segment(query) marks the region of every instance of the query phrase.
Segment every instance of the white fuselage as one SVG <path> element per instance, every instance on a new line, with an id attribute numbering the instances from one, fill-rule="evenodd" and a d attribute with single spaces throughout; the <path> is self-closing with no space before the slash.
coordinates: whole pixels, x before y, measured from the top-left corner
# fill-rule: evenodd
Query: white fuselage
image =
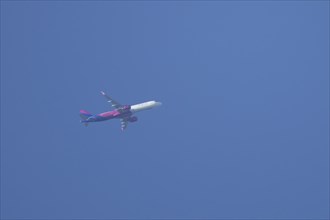
<path id="1" fill-rule="evenodd" d="M 131 105 L 131 108 L 130 109 L 132 113 L 144 110 L 147 110 L 161 105 L 163 103 L 154 101 L 147 101 L 149 102 L 138 103 L 140 104 Z"/>

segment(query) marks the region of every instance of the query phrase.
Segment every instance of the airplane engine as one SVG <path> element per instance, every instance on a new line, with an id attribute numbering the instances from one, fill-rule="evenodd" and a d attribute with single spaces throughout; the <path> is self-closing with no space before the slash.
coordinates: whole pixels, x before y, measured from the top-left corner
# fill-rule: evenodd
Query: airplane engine
<path id="1" fill-rule="evenodd" d="M 126 111 L 131 109 L 131 106 L 129 105 L 124 105 L 126 106 L 122 106 L 121 108 L 118 108 L 123 111 Z"/>
<path id="2" fill-rule="evenodd" d="M 135 122 L 139 119 L 135 116 L 131 117 L 127 120 L 130 122 Z"/>

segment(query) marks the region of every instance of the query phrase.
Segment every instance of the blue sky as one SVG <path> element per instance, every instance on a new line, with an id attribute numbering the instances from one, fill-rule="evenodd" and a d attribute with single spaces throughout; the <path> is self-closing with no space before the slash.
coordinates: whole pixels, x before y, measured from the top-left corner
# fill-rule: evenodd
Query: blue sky
<path id="1" fill-rule="evenodd" d="M 1 1 L 1 218 L 184 218 L 329 218 L 329 1 L 169 1 L 97 1 L 46 1 Z M 79 122 L 78 111 L 83 108 L 95 114 L 112 109 L 98 93 L 102 89 L 121 103 L 130 104 L 151 100 L 163 101 L 163 106 L 148 112 L 140 112 L 138 123 L 130 124 L 126 132 L 121 132 L 119 121 L 109 121 L 84 127 Z"/>

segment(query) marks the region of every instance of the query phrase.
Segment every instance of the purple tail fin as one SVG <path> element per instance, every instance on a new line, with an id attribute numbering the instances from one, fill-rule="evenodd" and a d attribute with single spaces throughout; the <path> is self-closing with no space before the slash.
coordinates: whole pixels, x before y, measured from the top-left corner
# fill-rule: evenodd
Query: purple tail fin
<path id="1" fill-rule="evenodd" d="M 85 120 L 91 116 L 93 115 L 89 112 L 85 110 L 80 110 L 80 118 L 81 116 L 82 120 Z"/>

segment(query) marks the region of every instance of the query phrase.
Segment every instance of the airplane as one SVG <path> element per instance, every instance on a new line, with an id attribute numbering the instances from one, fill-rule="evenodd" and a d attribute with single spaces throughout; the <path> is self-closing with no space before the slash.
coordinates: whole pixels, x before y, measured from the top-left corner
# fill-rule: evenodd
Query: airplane
<path id="1" fill-rule="evenodd" d="M 128 125 L 128 121 L 132 123 L 137 121 L 139 119 L 135 116 L 133 116 L 134 113 L 145 110 L 148 110 L 161 105 L 163 104 L 161 102 L 153 101 L 149 101 L 133 105 L 122 105 L 113 99 L 105 93 L 106 92 L 101 91 L 101 95 L 104 96 L 114 109 L 115 110 L 105 112 L 95 115 L 94 115 L 89 112 L 85 110 L 80 110 L 81 123 L 84 123 L 85 126 L 88 126 L 89 123 L 94 122 L 99 122 L 111 119 L 120 119 L 121 123 L 121 130 L 124 131 Z"/>

